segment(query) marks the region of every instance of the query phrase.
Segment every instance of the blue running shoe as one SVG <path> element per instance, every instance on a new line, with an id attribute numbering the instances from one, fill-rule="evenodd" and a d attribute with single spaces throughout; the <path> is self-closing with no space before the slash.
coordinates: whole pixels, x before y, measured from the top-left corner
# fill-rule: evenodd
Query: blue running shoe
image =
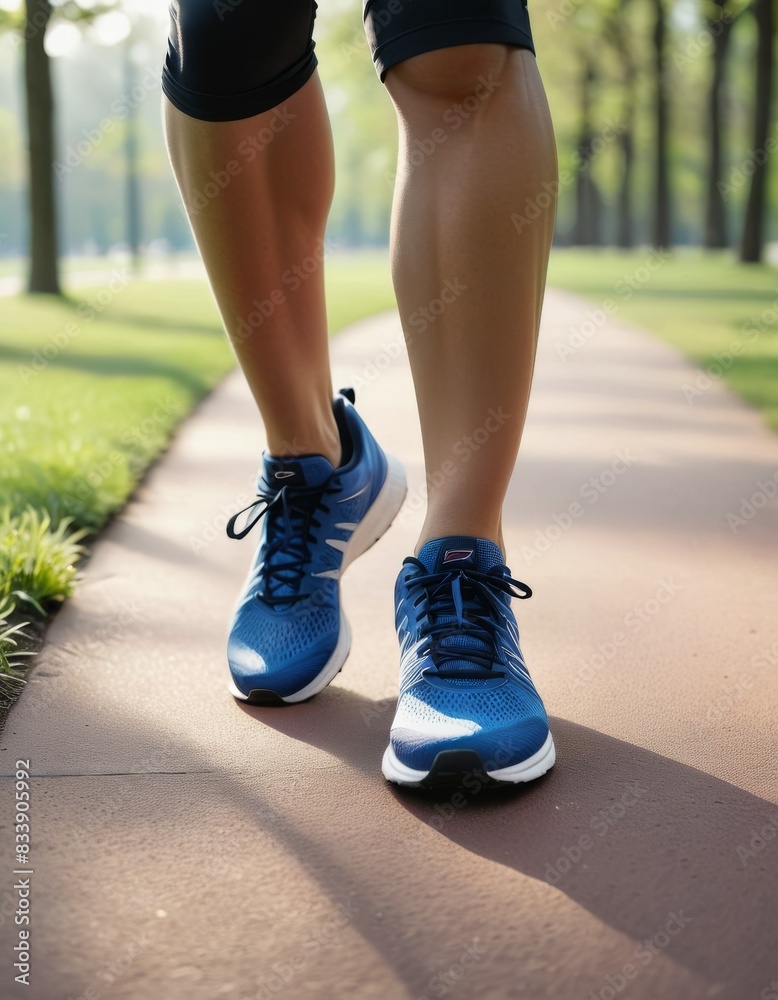
<path id="1" fill-rule="evenodd" d="M 523 599 L 531 597 L 530 588 L 511 577 L 499 547 L 491 541 L 465 536 L 451 536 L 426 542 L 417 556 L 405 559 L 396 586 L 396 625 L 401 648 L 399 701 L 382 767 L 386 779 L 404 785 L 431 787 L 467 782 L 467 775 L 479 775 L 482 784 L 527 782 L 541 776 L 555 764 L 555 750 L 544 707 L 530 677 L 520 649 L 518 626 L 510 606 L 512 597 Z"/>
<path id="2" fill-rule="evenodd" d="M 235 698 L 257 704 L 295 703 L 308 699 L 325 688 L 341 669 L 348 655 L 351 641 L 349 626 L 340 605 L 339 580 L 346 567 L 382 536 L 400 509 L 406 493 L 405 473 L 399 462 L 382 451 L 353 406 L 354 391 L 342 390 L 333 405 L 343 448 L 343 463 L 336 469 L 320 454 L 281 459 L 264 454 L 257 500 L 229 521 L 227 535 L 241 539 L 263 518 L 261 540 L 233 620 L 228 643 L 228 657 L 232 678 L 231 690 Z M 239 530 L 237 525 L 248 512 L 248 525 Z"/>

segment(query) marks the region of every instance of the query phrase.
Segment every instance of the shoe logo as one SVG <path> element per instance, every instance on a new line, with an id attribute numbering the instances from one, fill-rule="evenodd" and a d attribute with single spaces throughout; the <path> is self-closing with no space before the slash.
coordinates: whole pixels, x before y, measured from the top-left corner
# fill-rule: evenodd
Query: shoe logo
<path id="1" fill-rule="evenodd" d="M 459 549 L 450 549 L 445 552 L 443 560 L 444 565 L 454 561 L 459 561 L 467 559 L 473 555 L 473 550 Z"/>
<path id="2" fill-rule="evenodd" d="M 361 495 L 369 488 L 369 484 L 366 484 L 364 487 L 355 493 L 345 498 L 338 500 L 337 503 L 340 504 L 345 503 Z"/>
<path id="3" fill-rule="evenodd" d="M 283 479 L 295 476 L 297 474 L 293 471 L 277 471 L 274 475 L 276 479 Z"/>

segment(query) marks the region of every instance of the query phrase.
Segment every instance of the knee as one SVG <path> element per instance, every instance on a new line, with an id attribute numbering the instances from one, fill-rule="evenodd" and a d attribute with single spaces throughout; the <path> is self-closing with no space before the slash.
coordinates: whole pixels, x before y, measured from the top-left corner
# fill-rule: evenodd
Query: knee
<path id="1" fill-rule="evenodd" d="M 409 100 L 427 99 L 436 102 L 461 102 L 474 97 L 480 102 L 499 89 L 510 55 L 511 47 L 503 44 L 477 43 L 438 49 L 400 62 L 389 70 L 385 81 L 388 91 L 397 104 L 402 104 Z"/>

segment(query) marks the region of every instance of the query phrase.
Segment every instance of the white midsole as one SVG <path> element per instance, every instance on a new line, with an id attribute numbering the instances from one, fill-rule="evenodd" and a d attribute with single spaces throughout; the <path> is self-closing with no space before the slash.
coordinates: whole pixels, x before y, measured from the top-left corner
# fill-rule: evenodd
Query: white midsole
<path id="1" fill-rule="evenodd" d="M 500 781 L 518 783 L 531 781 L 545 774 L 555 764 L 555 746 L 550 732 L 542 747 L 533 755 L 520 763 L 503 768 L 485 771 L 490 777 Z M 417 785 L 429 776 L 429 771 L 413 769 L 400 762 L 390 744 L 383 755 L 382 770 L 386 779 L 395 783 Z"/>
<path id="2" fill-rule="evenodd" d="M 387 472 L 383 486 L 367 513 L 352 534 L 344 552 L 339 573 L 339 579 L 353 561 L 370 548 L 386 531 L 400 510 L 407 491 L 406 477 L 402 463 L 392 455 L 386 454 Z M 322 691 L 334 678 L 340 670 L 348 657 L 351 645 L 351 630 L 347 619 L 341 607 L 339 634 L 335 649 L 318 675 L 307 686 L 291 695 L 282 697 L 283 701 L 290 704 L 301 702 Z M 239 690 L 233 679 L 230 684 L 230 692 L 239 700 L 248 701 L 248 696 Z"/>

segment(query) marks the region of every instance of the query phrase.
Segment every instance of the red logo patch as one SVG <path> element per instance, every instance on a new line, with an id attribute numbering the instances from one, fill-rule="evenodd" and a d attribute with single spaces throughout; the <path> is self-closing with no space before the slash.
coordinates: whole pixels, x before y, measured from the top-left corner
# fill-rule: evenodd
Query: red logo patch
<path id="1" fill-rule="evenodd" d="M 473 554 L 473 550 L 457 549 L 446 550 L 444 555 L 443 564 L 446 564 L 450 562 L 464 560 L 470 558 Z"/>

